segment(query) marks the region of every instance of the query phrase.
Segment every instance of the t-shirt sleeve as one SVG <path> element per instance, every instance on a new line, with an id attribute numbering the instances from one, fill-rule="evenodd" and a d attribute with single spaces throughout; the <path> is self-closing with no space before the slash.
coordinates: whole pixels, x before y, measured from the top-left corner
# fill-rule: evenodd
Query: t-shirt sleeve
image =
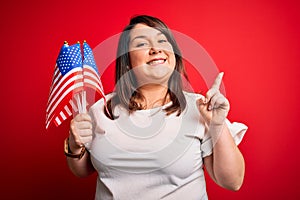
<path id="1" fill-rule="evenodd" d="M 234 140 L 236 145 L 240 144 L 248 128 L 247 126 L 241 123 L 235 122 L 231 123 L 227 118 L 226 120 L 226 125 L 227 125 L 232 137 L 233 137 Z M 207 134 L 205 134 L 203 140 L 202 138 L 201 147 L 202 157 L 204 157 L 208 156 L 212 154 L 213 146 L 211 137 Z"/>

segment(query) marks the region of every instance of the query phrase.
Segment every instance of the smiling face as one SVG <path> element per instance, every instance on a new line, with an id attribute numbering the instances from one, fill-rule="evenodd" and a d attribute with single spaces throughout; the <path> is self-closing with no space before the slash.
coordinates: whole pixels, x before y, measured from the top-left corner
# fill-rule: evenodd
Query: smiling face
<path id="1" fill-rule="evenodd" d="M 167 39 L 165 35 L 158 30 L 143 24 L 138 24 L 130 31 L 129 51 L 130 63 L 135 75 L 140 87 L 141 86 L 147 84 L 167 84 L 168 81 L 175 67 L 176 61 L 172 46 Z"/>

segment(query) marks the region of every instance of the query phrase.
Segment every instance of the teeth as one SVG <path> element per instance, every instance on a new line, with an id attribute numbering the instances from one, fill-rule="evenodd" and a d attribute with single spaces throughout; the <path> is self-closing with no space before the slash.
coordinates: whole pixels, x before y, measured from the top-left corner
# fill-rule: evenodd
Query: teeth
<path id="1" fill-rule="evenodd" d="M 152 65 L 163 64 L 165 61 L 166 60 L 155 60 L 150 62 L 147 64 Z"/>

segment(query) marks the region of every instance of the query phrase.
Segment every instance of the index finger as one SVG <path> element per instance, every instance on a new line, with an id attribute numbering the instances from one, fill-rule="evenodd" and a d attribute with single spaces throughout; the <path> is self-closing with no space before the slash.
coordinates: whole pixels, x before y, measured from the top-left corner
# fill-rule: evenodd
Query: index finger
<path id="1" fill-rule="evenodd" d="M 211 88 L 214 88 L 219 90 L 220 86 L 222 82 L 222 77 L 223 79 L 224 72 L 220 72 L 216 78 Z"/>
<path id="2" fill-rule="evenodd" d="M 74 119 L 74 120 L 79 122 L 80 121 L 91 121 L 91 118 L 89 114 L 85 113 L 80 113 L 76 115 Z"/>

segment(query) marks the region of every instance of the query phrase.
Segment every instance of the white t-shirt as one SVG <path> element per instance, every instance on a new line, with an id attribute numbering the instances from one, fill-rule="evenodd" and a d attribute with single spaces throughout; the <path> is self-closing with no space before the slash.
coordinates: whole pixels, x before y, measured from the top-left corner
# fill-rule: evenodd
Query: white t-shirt
<path id="1" fill-rule="evenodd" d="M 120 106 L 115 107 L 114 113 L 120 118 L 113 120 L 107 118 L 104 113 L 104 103 L 102 99 L 93 105 L 90 110 L 94 125 L 94 137 L 90 148 L 91 158 L 94 167 L 98 173 L 97 186 L 95 199 L 100 200 L 107 200 L 111 199 L 122 200 L 156 200 L 160 199 L 169 200 L 185 199 L 192 200 L 203 200 L 207 199 L 206 187 L 203 169 L 203 157 L 210 155 L 213 147 L 211 139 L 205 132 L 205 126 L 196 105 L 196 99 L 200 98 L 199 94 L 190 93 L 184 92 L 187 103 L 187 107 L 178 118 L 175 113 L 167 116 L 163 110 L 168 104 L 164 106 L 147 110 L 140 110 L 130 114 L 125 109 Z M 231 123 L 227 120 L 226 122 L 236 143 L 239 144 L 248 128 L 240 123 Z M 108 94 L 107 99 L 111 98 L 113 94 Z"/>

